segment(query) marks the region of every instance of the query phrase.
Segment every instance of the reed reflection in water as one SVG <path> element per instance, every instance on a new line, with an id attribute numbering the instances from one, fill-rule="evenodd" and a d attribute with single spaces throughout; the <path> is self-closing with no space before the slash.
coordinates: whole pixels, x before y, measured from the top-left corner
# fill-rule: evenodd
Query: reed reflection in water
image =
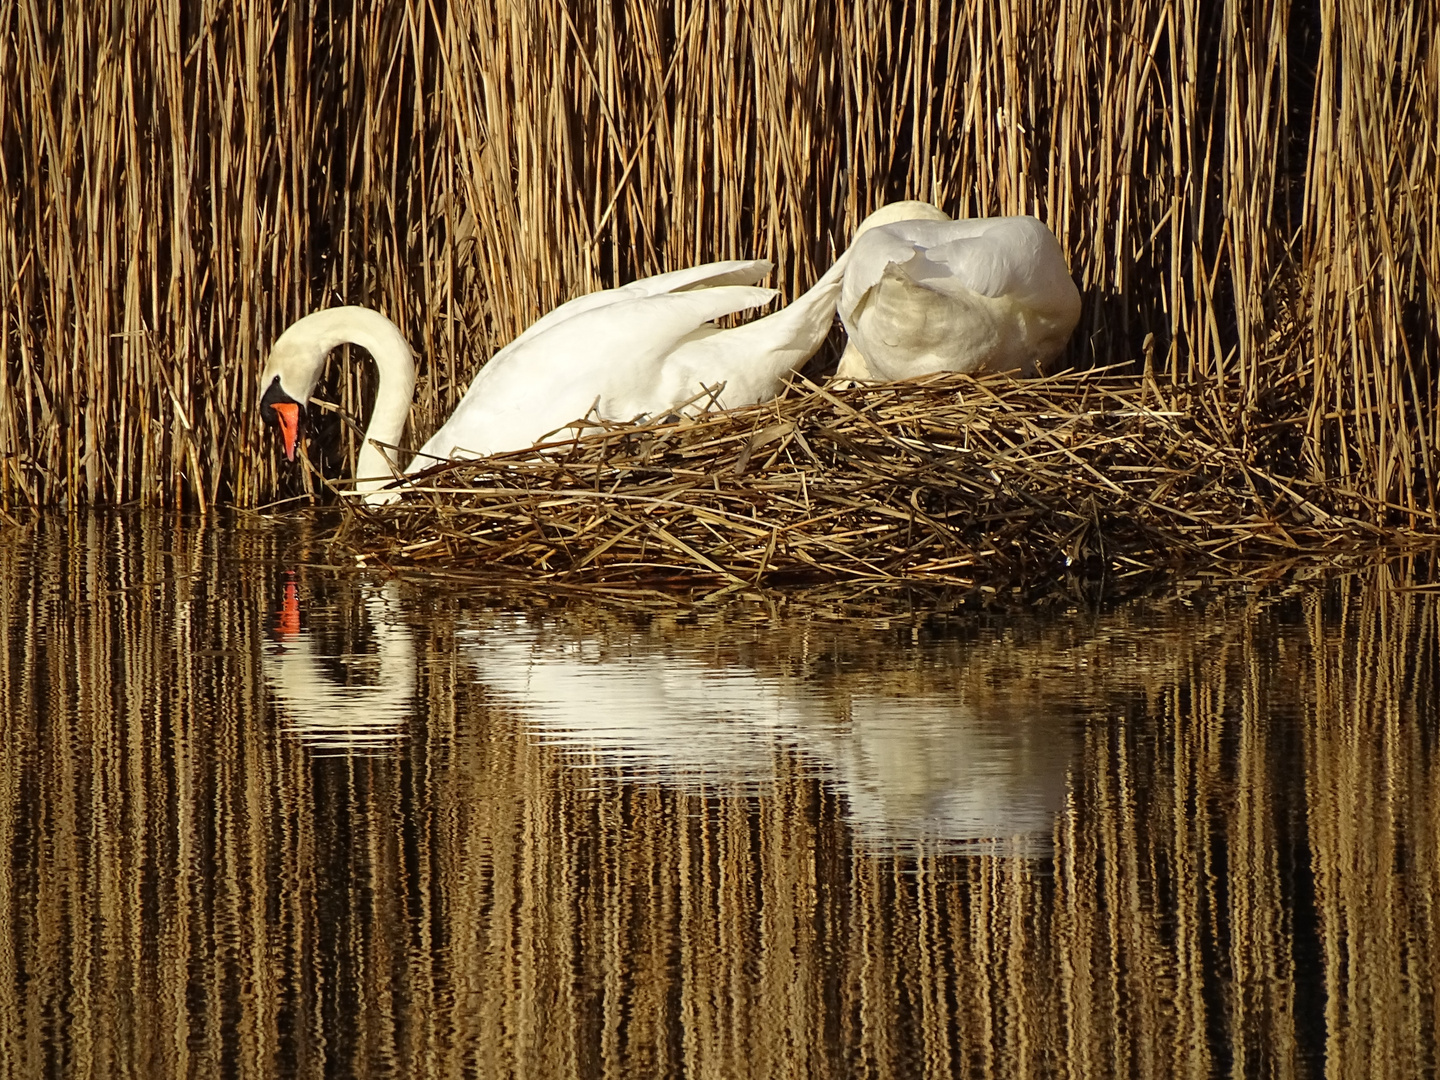
<path id="1" fill-rule="evenodd" d="M 1394 591 L 1391 570 L 1319 588 L 1135 603 L 1098 616 L 1072 611 L 1024 620 L 899 613 L 888 628 L 792 606 L 633 613 L 541 598 L 517 605 L 295 568 L 296 538 L 256 526 L 122 518 L 54 519 L 0 535 L 1 841 L 12 856 L 0 864 L 0 1075 L 490 1076 L 494 1075 L 915 1076 L 1425 1075 L 1435 1069 L 1440 807 L 1436 768 L 1437 603 L 1433 594 Z"/>

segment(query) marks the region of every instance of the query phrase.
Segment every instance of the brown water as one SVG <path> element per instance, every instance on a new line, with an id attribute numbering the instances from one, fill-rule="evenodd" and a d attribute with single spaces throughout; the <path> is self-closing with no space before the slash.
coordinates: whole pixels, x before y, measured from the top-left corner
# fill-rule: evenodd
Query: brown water
<path id="1" fill-rule="evenodd" d="M 1437 763 L 1440 597 L 1403 590 L 1405 567 L 1378 569 L 1324 586 L 1289 585 L 1016 617 L 899 609 L 887 617 L 783 598 L 696 609 L 497 596 L 318 570 L 302 538 L 255 523 L 209 529 L 171 519 L 84 518 L 0 531 L 0 725 L 0 931 L 0 1076 L 405 1077 L 1421 1076 L 1435 1074 L 1440 1005 L 1440 768 Z"/>

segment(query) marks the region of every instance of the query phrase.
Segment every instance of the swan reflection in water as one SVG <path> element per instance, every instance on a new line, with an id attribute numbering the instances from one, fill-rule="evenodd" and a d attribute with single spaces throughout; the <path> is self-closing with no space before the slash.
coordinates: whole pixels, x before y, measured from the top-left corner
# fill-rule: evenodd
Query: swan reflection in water
<path id="1" fill-rule="evenodd" d="M 1062 718 L 1004 705 L 980 707 L 934 695 L 900 697 L 857 694 L 849 696 L 849 724 L 829 738 L 806 737 L 803 749 L 824 762 L 848 805 L 848 816 L 863 844 L 870 849 L 900 850 L 912 847 L 961 846 L 979 852 L 1048 855 L 1055 817 L 1064 805 L 1075 752 L 1076 724 Z"/>
<path id="2" fill-rule="evenodd" d="M 387 751 L 405 739 L 414 709 L 418 666 L 410 629 L 403 623 L 397 583 L 364 589 L 358 608 L 364 612 L 363 628 L 347 627 L 334 609 L 307 602 L 309 628 L 301 629 L 300 587 L 292 576 L 285 584 L 283 600 L 263 650 L 263 667 L 266 685 L 283 728 L 318 754 L 371 754 Z"/>
<path id="3" fill-rule="evenodd" d="M 968 699 L 958 673 L 937 664 L 921 683 L 865 665 L 823 676 L 772 676 L 736 660 L 723 663 L 683 630 L 661 642 L 639 636 L 576 635 L 543 618 L 515 613 L 492 616 L 485 626 L 458 630 L 455 645 L 492 705 L 515 708 L 524 726 L 546 743 L 564 748 L 575 764 L 617 771 L 636 781 L 733 796 L 770 790 L 784 755 L 801 761 L 839 794 L 860 847 L 877 852 L 955 850 L 1033 855 L 1047 854 L 1055 815 L 1063 806 L 1078 737 L 1076 718 L 1039 702 L 1034 691 L 988 692 L 983 702 Z M 395 584 L 364 590 L 356 607 L 363 625 L 337 633 L 338 616 L 310 611 L 311 630 L 300 629 L 297 587 L 291 581 L 264 657 L 266 679 L 284 728 L 320 753 L 376 753 L 402 741 L 416 702 L 417 656 Z"/>
<path id="4" fill-rule="evenodd" d="M 957 685 L 942 692 L 876 690 L 877 671 L 856 671 L 827 681 L 780 678 L 642 647 L 625 655 L 603 655 L 596 643 L 548 633 L 516 615 L 464 636 L 462 646 L 476 665 L 480 684 L 521 707 L 527 723 L 545 739 L 641 780 L 714 791 L 762 789 L 773 776 L 777 753 L 793 751 L 839 793 L 860 846 L 876 852 L 947 849 L 1041 856 L 1048 853 L 1054 821 L 1065 800 L 1078 737 L 1076 718 L 1025 699 L 969 704 Z"/>

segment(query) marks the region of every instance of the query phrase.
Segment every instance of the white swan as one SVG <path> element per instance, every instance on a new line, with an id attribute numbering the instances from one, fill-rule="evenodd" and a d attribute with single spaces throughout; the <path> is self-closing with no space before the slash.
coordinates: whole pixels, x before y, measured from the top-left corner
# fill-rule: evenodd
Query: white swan
<path id="1" fill-rule="evenodd" d="M 410 473 L 442 459 L 485 455 L 529 447 L 547 435 L 591 415 L 622 421 L 668 414 L 709 389 L 718 407 L 733 408 L 774 397 L 786 376 L 816 353 L 831 327 L 844 264 L 844 257 L 807 292 L 779 312 L 732 329 L 717 329 L 710 320 L 767 303 L 777 292 L 752 285 L 773 265 L 767 260 L 718 262 L 649 277 L 615 289 L 583 295 L 555 309 L 498 352 L 480 370 L 448 421 L 426 442 L 407 469 Z M 276 342 L 260 378 L 262 419 L 280 429 L 287 458 L 293 460 L 300 423 L 329 351 L 347 342 L 368 350 L 380 372 L 377 397 L 357 465 L 357 489 L 370 502 L 389 502 L 397 493 L 381 491 L 396 475 L 398 463 L 376 444 L 399 443 L 415 384 L 412 353 L 397 327 L 381 314 L 360 307 L 341 307 L 308 314 L 290 326 Z"/>
<path id="2" fill-rule="evenodd" d="M 1030 216 L 952 220 L 932 204 L 910 201 L 884 206 L 860 223 L 849 252 L 838 309 L 850 340 L 836 373 L 837 378 L 901 379 L 940 371 L 1016 371 L 1033 376 L 1061 352 L 1079 320 L 1080 298 L 1058 241 L 1045 224 Z"/>

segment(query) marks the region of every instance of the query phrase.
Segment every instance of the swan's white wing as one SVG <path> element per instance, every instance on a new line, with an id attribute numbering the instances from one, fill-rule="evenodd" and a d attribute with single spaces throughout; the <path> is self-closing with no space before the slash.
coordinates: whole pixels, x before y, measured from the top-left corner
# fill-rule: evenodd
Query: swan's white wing
<path id="1" fill-rule="evenodd" d="M 769 259 L 724 260 L 668 272 L 636 280 L 613 291 L 630 295 L 652 295 L 693 291 L 698 289 L 732 285 L 754 285 L 774 267 Z"/>
<path id="2" fill-rule="evenodd" d="M 1031 307 L 1050 307 L 1069 297 L 1079 300 L 1062 251 L 1052 233 L 1035 218 L 1019 217 L 999 220 L 991 228 L 972 236 L 957 237 L 929 247 L 925 252 L 926 260 L 934 268 L 935 278 L 921 281 L 927 286 L 952 295 L 959 289 L 994 298 L 1007 297 Z"/>
<path id="3" fill-rule="evenodd" d="M 702 337 L 692 337 L 673 352 L 661 371 L 661 394 L 673 402 L 686 400 L 705 387 L 725 384 L 717 400 L 722 407 L 733 408 L 775 397 L 787 375 L 800 367 L 818 350 L 831 329 L 848 256 L 843 256 L 812 288 L 776 313 Z"/>
<path id="4" fill-rule="evenodd" d="M 949 296 L 958 296 L 966 292 L 994 298 L 1029 292 L 1032 281 L 1028 249 L 1010 242 L 1011 238 L 992 234 L 954 240 L 921 251 L 904 266 L 906 274 L 917 284 Z"/>
<path id="5" fill-rule="evenodd" d="M 774 267 L 772 261 L 759 259 L 720 261 L 654 275 L 611 289 L 584 294 L 560 305 L 534 323 L 496 355 L 525 341 L 559 323 L 583 313 L 642 297 L 732 285 L 754 285 Z"/>
<path id="6" fill-rule="evenodd" d="M 838 309 L 847 331 L 871 373 L 883 378 L 901 378 L 933 371 L 1020 370 L 1029 374 L 1061 351 L 1079 316 L 1080 300 L 1059 244 L 1045 225 L 1031 216 L 1003 218 L 897 222 L 869 230 L 854 243 Z"/>
<path id="7" fill-rule="evenodd" d="M 777 295 L 774 290 L 750 286 L 721 285 L 690 291 L 637 296 L 571 315 L 497 353 L 479 374 L 449 420 L 424 446 L 411 465 L 411 471 L 456 454 L 487 454 L 528 447 L 538 439 L 586 416 L 595 407 L 606 418 L 626 420 L 670 406 L 661 391 L 659 369 L 676 345 L 716 318 L 766 303 Z"/>
<path id="8" fill-rule="evenodd" d="M 771 270 L 774 265 L 768 259 L 719 261 L 651 276 L 616 288 L 584 294 L 562 304 L 542 317 L 509 343 L 497 351 L 473 379 L 465 397 L 471 396 L 507 354 L 570 319 L 645 297 L 734 285 L 752 285 Z"/>
<path id="9" fill-rule="evenodd" d="M 1063 255 L 1050 231 L 1034 217 L 1021 216 L 1004 218 L 898 222 L 870 230 L 855 243 L 841 301 L 842 313 L 852 311 L 892 266 L 920 286 L 952 296 L 963 290 L 994 298 L 1005 296 L 1030 296 L 1041 282 L 1049 283 L 1057 266 L 1068 277 Z"/>
<path id="10" fill-rule="evenodd" d="M 851 316 L 861 304 L 869 291 L 879 284 L 885 273 L 893 265 L 902 265 L 915 258 L 921 247 L 917 242 L 898 232 L 893 225 L 870 229 L 852 245 L 847 254 L 848 262 L 844 275 L 839 303 L 839 310 L 849 329 Z"/>

